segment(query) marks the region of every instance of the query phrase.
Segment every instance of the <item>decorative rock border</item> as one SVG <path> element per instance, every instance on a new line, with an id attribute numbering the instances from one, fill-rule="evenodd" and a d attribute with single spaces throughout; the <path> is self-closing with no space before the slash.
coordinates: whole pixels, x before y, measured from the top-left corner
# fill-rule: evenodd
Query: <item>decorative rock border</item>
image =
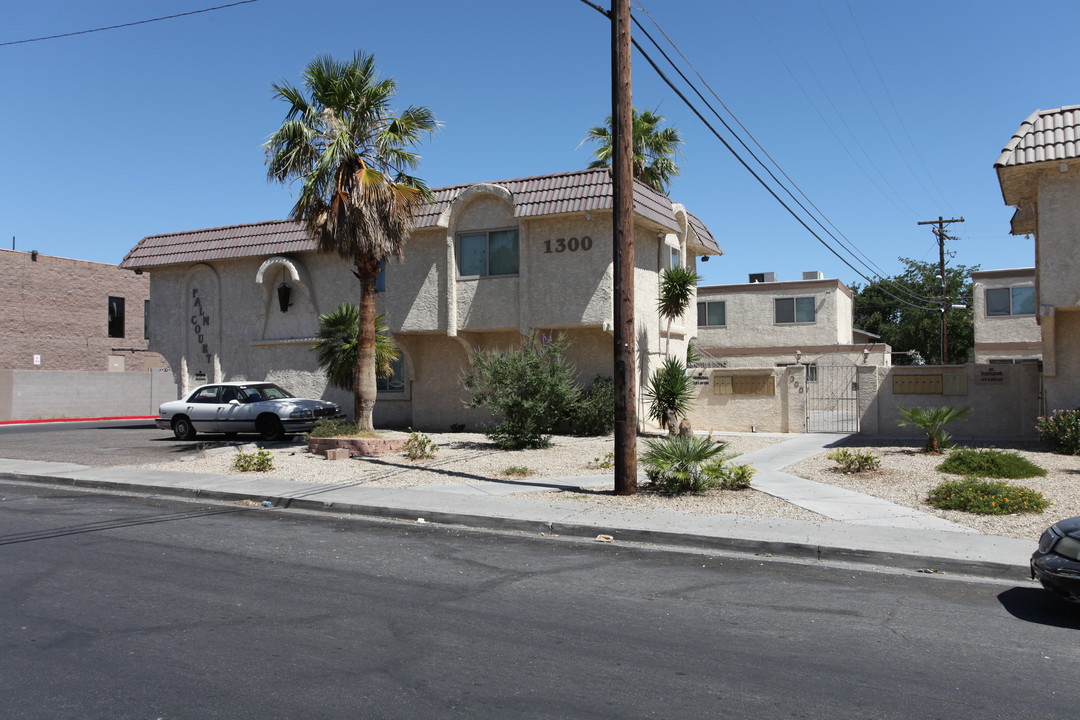
<path id="1" fill-rule="evenodd" d="M 347 449 L 353 456 L 370 456 L 386 454 L 402 451 L 408 438 L 404 437 L 378 438 L 309 438 L 308 443 L 308 452 L 326 455 L 327 450 L 339 448 Z"/>

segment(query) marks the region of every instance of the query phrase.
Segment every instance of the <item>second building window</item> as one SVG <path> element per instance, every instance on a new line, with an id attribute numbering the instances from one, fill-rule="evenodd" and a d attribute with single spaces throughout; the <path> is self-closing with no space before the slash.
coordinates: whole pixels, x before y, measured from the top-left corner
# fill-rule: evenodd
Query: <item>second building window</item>
<path id="1" fill-rule="evenodd" d="M 513 275 L 518 273 L 518 232 L 515 228 L 477 233 L 461 234 L 458 239 L 458 271 L 461 276 Z"/>

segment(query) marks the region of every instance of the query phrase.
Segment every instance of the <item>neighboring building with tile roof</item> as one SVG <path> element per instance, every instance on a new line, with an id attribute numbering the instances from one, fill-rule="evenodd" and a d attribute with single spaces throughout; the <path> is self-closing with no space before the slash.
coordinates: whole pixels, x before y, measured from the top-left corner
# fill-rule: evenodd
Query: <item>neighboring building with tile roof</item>
<path id="1" fill-rule="evenodd" d="M 995 165 L 1005 203 L 1016 208 L 1011 224 L 1012 234 L 1034 235 L 1035 240 L 1035 317 L 1040 327 L 1045 410 L 1080 407 L 1080 238 L 1080 104 L 1051 110 L 1038 110 L 1025 120 L 1004 148 Z"/>
<path id="2" fill-rule="evenodd" d="M 405 359 L 394 377 L 381 386 L 375 421 L 381 425 L 435 429 L 483 421 L 484 412 L 464 408 L 460 378 L 474 349 L 515 346 L 522 334 L 534 330 L 566 333 L 583 382 L 613 372 L 612 182 L 608 169 L 592 169 L 560 174 L 434 189 L 434 200 L 419 211 L 401 263 L 389 262 L 379 303 Z M 299 395 L 332 398 L 352 408 L 346 393 L 328 386 L 311 350 L 320 317 L 345 301 L 359 302 L 359 287 L 348 261 L 319 252 L 300 224 L 286 220 L 144 237 L 127 255 L 120 266 L 150 274 L 153 315 L 151 346 L 170 360 L 183 392 L 206 380 L 274 380 Z M 676 263 L 694 267 L 698 256 L 723 254 L 712 235 L 700 220 L 640 182 L 635 184 L 636 299 L 640 382 L 667 352 L 681 354 L 694 331 L 693 320 L 662 327 L 656 312 L 660 272 Z M 276 290 L 287 285 L 290 303 L 283 310 Z"/>

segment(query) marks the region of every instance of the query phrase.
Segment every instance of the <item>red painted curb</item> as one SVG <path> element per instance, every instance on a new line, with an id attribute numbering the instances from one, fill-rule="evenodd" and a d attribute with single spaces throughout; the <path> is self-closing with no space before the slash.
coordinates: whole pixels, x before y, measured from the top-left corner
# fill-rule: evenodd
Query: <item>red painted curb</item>
<path id="1" fill-rule="evenodd" d="M 157 416 L 124 416 L 122 417 L 104 417 L 82 418 L 41 419 L 0 421 L 0 425 L 32 424 L 37 423 L 80 422 L 88 422 L 114 420 L 155 419 Z"/>

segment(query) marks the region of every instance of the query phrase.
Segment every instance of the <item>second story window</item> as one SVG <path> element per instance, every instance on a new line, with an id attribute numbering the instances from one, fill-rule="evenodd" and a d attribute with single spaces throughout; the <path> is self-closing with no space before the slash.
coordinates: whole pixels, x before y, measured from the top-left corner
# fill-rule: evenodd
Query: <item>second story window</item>
<path id="1" fill-rule="evenodd" d="M 516 275 L 519 269 L 518 254 L 518 229 L 499 230 L 464 234 L 458 236 L 457 250 L 458 273 L 462 276 L 479 276 Z"/>
<path id="2" fill-rule="evenodd" d="M 1036 309 L 1035 288 L 1030 286 L 1008 288 L 986 289 L 985 294 L 987 316 L 1029 315 L 1034 315 Z"/>
<path id="3" fill-rule="evenodd" d="M 125 337 L 125 299 L 121 297 L 116 297 L 110 296 L 108 299 L 108 337 L 113 338 L 121 338 Z"/>
<path id="4" fill-rule="evenodd" d="M 775 298 L 774 303 L 774 321 L 778 324 L 814 323 L 816 319 L 815 299 L 811 297 L 790 298 Z"/>
<path id="5" fill-rule="evenodd" d="M 697 303 L 697 307 L 698 319 L 697 323 L 699 327 L 716 326 L 722 326 L 726 325 L 726 303 L 723 301 L 707 301 Z"/>

